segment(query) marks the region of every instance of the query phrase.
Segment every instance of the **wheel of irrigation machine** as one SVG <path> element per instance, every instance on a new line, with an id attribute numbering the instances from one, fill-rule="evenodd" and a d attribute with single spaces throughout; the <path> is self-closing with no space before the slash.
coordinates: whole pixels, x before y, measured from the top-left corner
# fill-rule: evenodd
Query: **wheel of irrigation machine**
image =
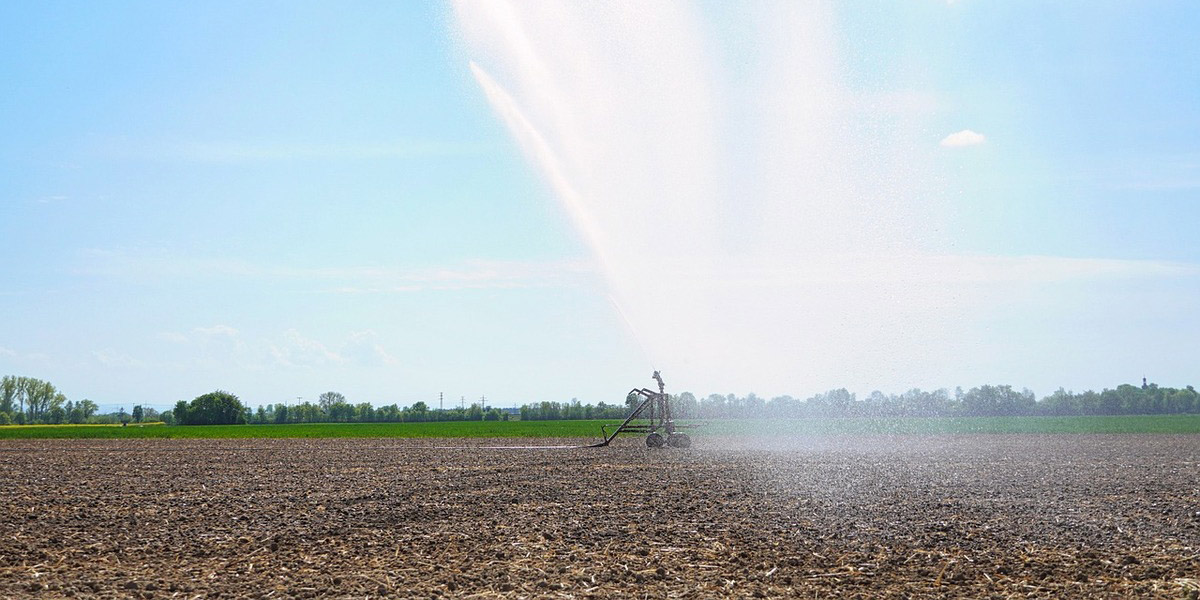
<path id="1" fill-rule="evenodd" d="M 668 446 L 679 448 L 686 448 L 690 447 L 691 443 L 690 437 L 686 434 L 682 433 L 674 433 L 669 435 L 667 442 Z"/>
<path id="2" fill-rule="evenodd" d="M 664 439 L 660 434 L 656 433 L 650 433 L 646 439 L 646 446 L 653 448 L 658 448 L 664 446 Z"/>

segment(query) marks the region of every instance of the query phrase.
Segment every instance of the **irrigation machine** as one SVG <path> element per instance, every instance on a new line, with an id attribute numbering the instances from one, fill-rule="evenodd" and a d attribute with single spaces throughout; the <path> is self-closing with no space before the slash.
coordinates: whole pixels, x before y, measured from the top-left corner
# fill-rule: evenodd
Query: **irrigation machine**
<path id="1" fill-rule="evenodd" d="M 646 434 L 647 447 L 656 448 L 664 446 L 686 448 L 692 444 L 689 435 L 676 430 L 691 427 L 688 425 L 676 424 L 672 418 L 671 401 L 659 372 L 655 371 L 651 377 L 658 383 L 658 392 L 645 388 L 635 388 L 629 392 L 627 398 L 636 398 L 640 400 L 630 415 L 610 433 L 608 429 L 610 425 L 602 425 L 603 441 L 593 446 L 607 446 L 620 433 L 631 433 Z"/>

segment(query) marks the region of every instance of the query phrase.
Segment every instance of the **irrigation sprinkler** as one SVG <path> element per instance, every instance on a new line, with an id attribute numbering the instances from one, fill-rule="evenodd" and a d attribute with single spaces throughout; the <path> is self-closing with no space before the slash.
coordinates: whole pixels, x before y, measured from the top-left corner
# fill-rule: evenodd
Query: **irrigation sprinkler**
<path id="1" fill-rule="evenodd" d="M 621 433 L 645 433 L 647 447 L 656 448 L 666 445 L 671 447 L 686 448 L 692 444 L 690 438 L 687 434 L 675 431 L 690 426 L 673 423 L 670 397 L 665 391 L 665 386 L 659 372 L 655 371 L 652 376 L 658 383 L 658 392 L 645 388 L 631 390 L 627 397 L 640 397 L 640 402 L 628 417 L 609 434 L 608 425 L 602 425 L 603 441 L 593 445 L 597 447 L 606 446 Z"/>

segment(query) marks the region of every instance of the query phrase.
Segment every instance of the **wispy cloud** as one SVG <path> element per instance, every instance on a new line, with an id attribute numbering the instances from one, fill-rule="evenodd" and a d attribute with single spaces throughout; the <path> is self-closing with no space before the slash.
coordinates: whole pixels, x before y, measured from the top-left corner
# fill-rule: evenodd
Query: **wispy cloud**
<path id="1" fill-rule="evenodd" d="M 986 137 L 982 134 L 976 132 L 969 129 L 964 129 L 947 136 L 940 141 L 940 146 L 951 148 L 964 147 L 980 145 L 986 143 Z"/>
<path id="2" fill-rule="evenodd" d="M 142 368 L 147 366 L 145 362 L 129 355 L 112 349 L 102 349 L 104 350 L 93 351 L 92 356 L 101 366 L 112 368 Z"/>
<path id="3" fill-rule="evenodd" d="M 993 286 L 1064 283 L 1086 281 L 1120 281 L 1189 278 L 1200 278 L 1200 265 L 1167 261 L 1041 256 L 937 255 L 933 254 L 883 255 L 828 254 L 810 256 L 806 263 L 784 270 L 773 270 L 756 267 L 753 261 L 735 267 L 743 280 L 726 282 L 731 285 L 788 287 L 792 285 L 825 284 L 911 284 L 954 285 L 977 284 Z"/>
<path id="4" fill-rule="evenodd" d="M 287 142 L 264 140 L 230 140 L 162 142 L 134 142 L 120 140 L 108 142 L 97 151 L 102 155 L 121 160 L 177 161 L 207 163 L 245 163 L 279 161 L 311 161 L 401 159 L 433 157 L 473 156 L 488 152 L 490 147 L 480 142 L 423 140 L 367 141 L 332 143 L 308 142 Z"/>
<path id="5" fill-rule="evenodd" d="M 47 363 L 50 359 L 49 355 L 39 352 L 23 352 L 10 348 L 0 346 L 0 359 L 5 359 L 28 362 Z"/>
<path id="6" fill-rule="evenodd" d="M 316 291 L 339 293 L 398 293 L 434 290 L 507 289 L 572 286 L 594 272 L 590 262 L 577 259 L 538 261 L 469 260 L 447 265 L 411 268 L 388 266 L 297 267 L 259 263 L 237 259 L 178 257 L 149 252 L 130 252 L 93 249 L 85 252 L 77 272 L 91 276 L 155 284 L 168 280 L 208 281 L 243 280 L 275 283 L 285 281 L 310 283 Z"/>
<path id="7" fill-rule="evenodd" d="M 248 334 L 228 325 L 218 324 L 212 326 L 194 327 L 186 332 L 170 331 L 158 333 L 157 338 L 176 347 L 172 352 L 184 358 L 177 365 L 205 368 L 233 368 L 257 371 L 279 367 L 297 369 L 394 366 L 401 363 L 385 346 L 379 335 L 371 330 L 350 331 L 341 341 L 330 342 L 310 336 L 293 327 L 278 334 Z M 117 366 L 143 366 L 142 361 L 125 360 L 115 352 L 106 351 L 94 354 L 102 363 Z"/>
<path id="8" fill-rule="evenodd" d="M 400 364 L 400 360 L 387 351 L 382 344 L 377 333 L 371 330 L 353 332 L 342 348 L 342 354 L 350 360 L 359 364 L 370 366 L 392 366 Z"/>
<path id="9" fill-rule="evenodd" d="M 277 364 L 287 367 L 323 367 L 345 365 L 348 360 L 319 341 L 305 336 L 295 329 L 285 331 L 282 340 L 270 345 L 270 353 Z"/>
<path id="10" fill-rule="evenodd" d="M 1200 154 L 1192 152 L 1178 153 L 1155 153 L 1131 155 L 1126 154 L 1104 157 L 1089 157 L 1086 161 L 1064 174 L 1064 178 L 1073 184 L 1094 185 L 1107 190 L 1119 190 L 1145 192 L 1173 192 L 1200 189 Z"/>

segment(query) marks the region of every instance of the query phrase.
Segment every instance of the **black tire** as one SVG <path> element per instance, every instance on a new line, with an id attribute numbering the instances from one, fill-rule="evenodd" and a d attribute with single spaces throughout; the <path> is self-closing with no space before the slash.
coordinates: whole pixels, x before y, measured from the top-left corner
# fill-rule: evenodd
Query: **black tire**
<path id="1" fill-rule="evenodd" d="M 646 439 L 646 445 L 651 448 L 658 448 L 664 446 L 664 440 L 662 436 L 657 433 L 650 433 Z"/>
<path id="2" fill-rule="evenodd" d="M 683 448 L 689 448 L 691 445 L 690 437 L 686 434 L 682 433 L 677 433 L 675 434 L 671 434 L 668 439 L 668 445 L 672 447 Z"/>

